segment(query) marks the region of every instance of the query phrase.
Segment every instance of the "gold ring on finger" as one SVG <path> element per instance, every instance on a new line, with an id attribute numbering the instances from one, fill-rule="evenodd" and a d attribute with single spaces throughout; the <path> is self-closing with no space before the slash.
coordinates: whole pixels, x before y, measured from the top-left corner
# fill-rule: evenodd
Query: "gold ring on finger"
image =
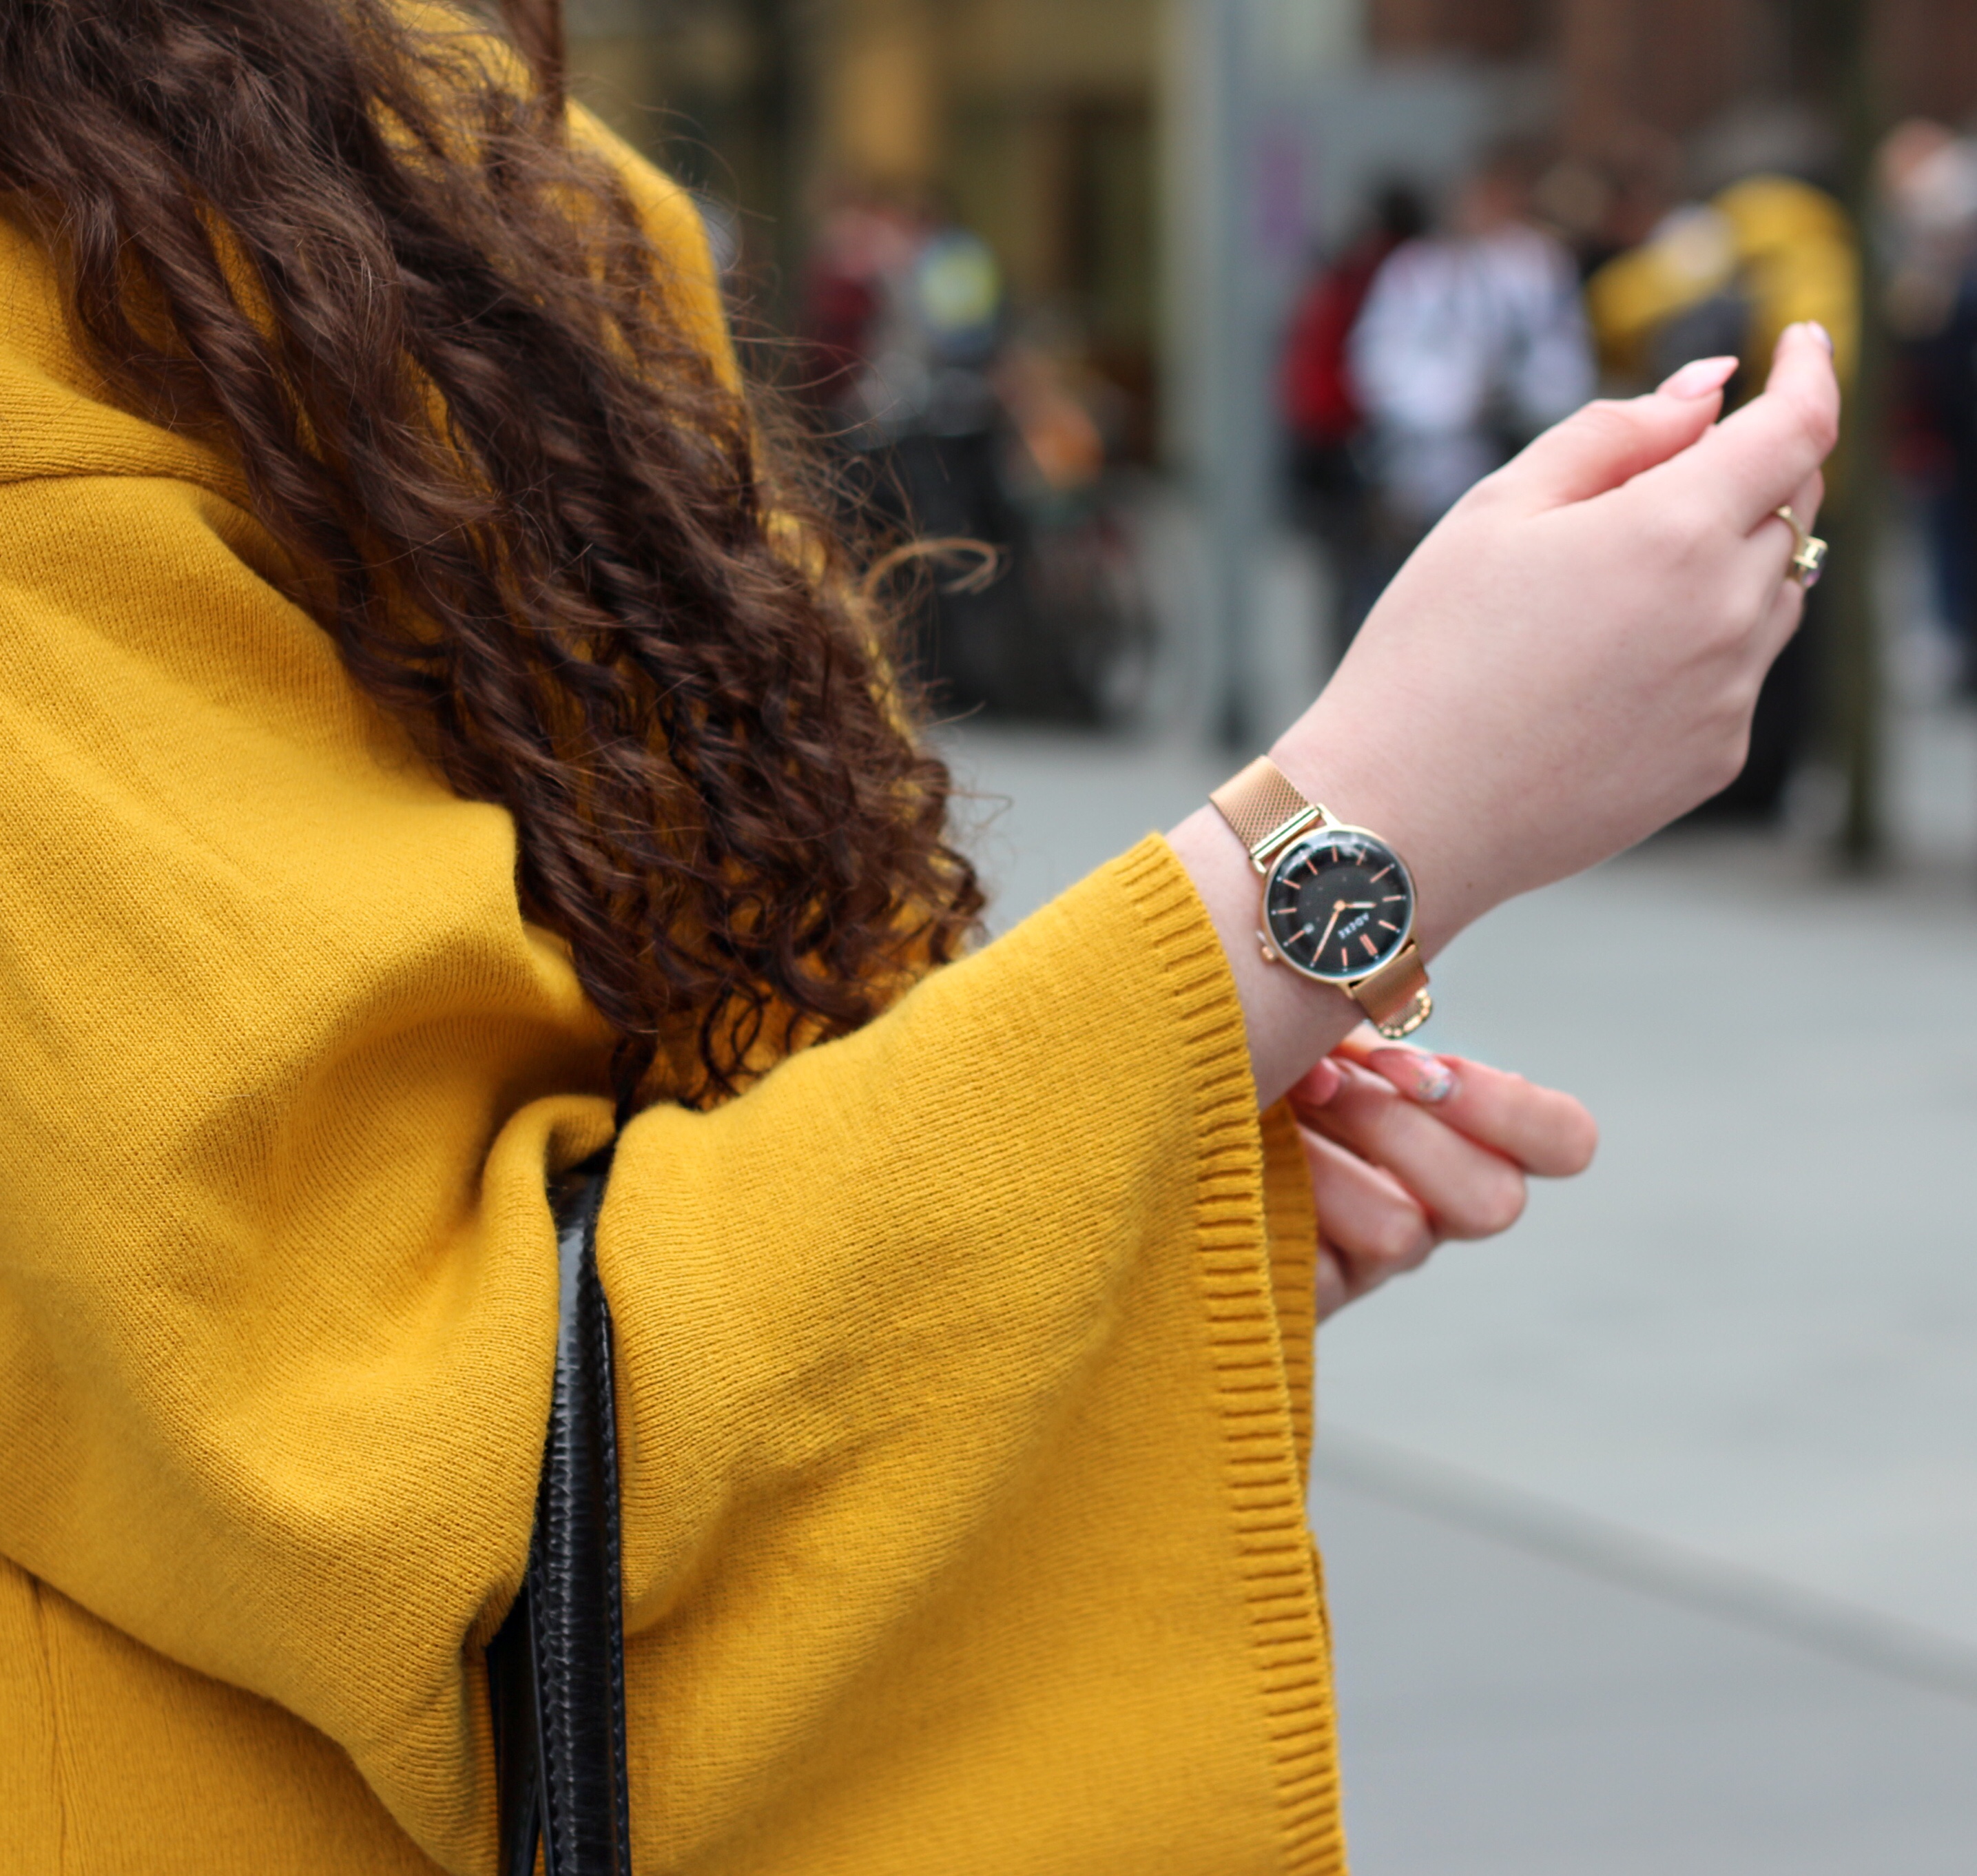
<path id="1" fill-rule="evenodd" d="M 1828 552 L 1828 543 L 1807 532 L 1789 505 L 1779 507 L 1774 513 L 1791 528 L 1794 540 L 1794 550 L 1788 566 L 1787 576 L 1795 580 L 1802 588 L 1808 590 L 1817 583 L 1823 573 Z"/>

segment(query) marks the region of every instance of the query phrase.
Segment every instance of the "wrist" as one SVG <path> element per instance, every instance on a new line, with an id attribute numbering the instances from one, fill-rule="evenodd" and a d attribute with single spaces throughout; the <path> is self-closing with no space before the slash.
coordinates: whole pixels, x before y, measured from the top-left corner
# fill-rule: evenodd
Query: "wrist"
<path id="1" fill-rule="evenodd" d="M 1267 1108 L 1362 1020 L 1359 1012 L 1345 993 L 1312 983 L 1264 959 L 1258 936 L 1259 880 L 1247 853 L 1214 808 L 1204 804 L 1169 833 L 1169 842 L 1195 883 L 1223 948 L 1242 1009 L 1259 1103 Z"/>

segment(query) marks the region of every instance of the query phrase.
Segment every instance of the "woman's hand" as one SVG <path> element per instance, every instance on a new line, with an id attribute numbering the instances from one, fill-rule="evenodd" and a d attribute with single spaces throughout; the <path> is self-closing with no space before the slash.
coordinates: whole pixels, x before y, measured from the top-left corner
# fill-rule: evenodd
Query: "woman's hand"
<path id="1" fill-rule="evenodd" d="M 1783 335 L 1765 392 L 1717 424 L 1727 359 L 1685 368 L 1652 396 L 1587 405 L 1469 493 L 1427 537 L 1381 598 L 1324 693 L 1271 752 L 1306 797 L 1387 838 L 1408 863 L 1418 890 L 1415 936 L 1430 956 L 1465 925 L 1506 899 L 1569 874 L 1639 841 L 1725 785 L 1741 765 L 1758 685 L 1800 619 L 1804 594 L 1788 572 L 1794 537 L 1774 510 L 1787 502 L 1809 526 L 1822 493 L 1818 468 L 1837 434 L 1838 391 L 1824 332 L 1802 325 Z M 1336 1042 L 1351 1019 L 1345 1001 L 1261 959 L 1256 939 L 1259 880 L 1241 847 L 1210 808 L 1189 817 L 1171 837 L 1213 916 L 1241 996 L 1259 1098 L 1272 1101 Z"/>
<path id="2" fill-rule="evenodd" d="M 1524 1209 L 1528 1177 L 1570 1177 L 1589 1164 L 1598 1141 L 1596 1123 L 1576 1099 L 1488 1065 L 1385 1042 L 1369 1026 L 1361 1026 L 1291 1089 L 1321 1224 L 1316 1301 L 1321 1320 L 1394 1276 L 1417 1267 L 1444 1240 L 1486 1238 L 1508 1229 Z"/>
<path id="3" fill-rule="evenodd" d="M 1507 898 L 1569 875 L 1638 841 L 1728 784 L 1742 766 L 1758 685 L 1800 618 L 1804 593 L 1787 573 L 1794 537 L 1775 510 L 1787 503 L 1809 527 L 1823 493 L 1818 468 L 1836 438 L 1840 405 L 1829 347 L 1820 329 L 1800 325 L 1782 335 L 1766 391 L 1718 424 L 1721 371 L 1681 373 L 1653 396 L 1586 405 L 1465 496 L 1409 560 L 1381 599 L 1323 695 L 1279 745 L 1278 761 L 1316 799 L 1393 840 L 1415 872 L 1426 947 Z"/>

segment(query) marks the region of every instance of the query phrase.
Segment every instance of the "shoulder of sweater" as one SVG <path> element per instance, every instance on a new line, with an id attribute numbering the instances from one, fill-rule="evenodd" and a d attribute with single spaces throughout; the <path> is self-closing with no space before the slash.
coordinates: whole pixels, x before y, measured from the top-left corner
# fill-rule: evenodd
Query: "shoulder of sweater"
<path id="1" fill-rule="evenodd" d="M 21 226 L 0 217 L 0 484 L 53 477 L 130 475 L 192 481 L 237 501 L 246 495 L 241 477 L 223 453 L 120 406 L 83 356 L 74 340 L 54 264 L 45 249 Z"/>
<path id="2" fill-rule="evenodd" d="M 51 257 L 27 230 L 0 216 L 0 484 L 41 478 L 108 474 L 154 477 L 190 481 L 239 503 L 248 499 L 244 480 L 229 454 L 122 407 L 80 353 Z M 587 113 L 578 112 L 573 129 L 619 170 L 678 292 L 675 310 L 690 338 L 708 350 L 731 380 L 735 371 L 703 226 L 689 193 L 619 141 Z"/>

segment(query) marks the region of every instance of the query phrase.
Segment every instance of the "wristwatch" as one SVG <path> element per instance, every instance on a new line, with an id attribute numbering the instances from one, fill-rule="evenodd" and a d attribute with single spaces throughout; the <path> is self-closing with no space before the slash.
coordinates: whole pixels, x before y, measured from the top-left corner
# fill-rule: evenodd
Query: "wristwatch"
<path id="1" fill-rule="evenodd" d="M 1413 936 L 1415 890 L 1405 865 L 1391 847 L 1370 831 L 1337 822 L 1322 806 L 1308 801 L 1268 757 L 1259 757 L 1210 796 L 1264 877 L 1260 938 L 1264 959 L 1342 989 L 1356 1001 L 1384 1037 L 1397 1040 L 1421 1026 L 1433 1011 L 1425 969 Z"/>

